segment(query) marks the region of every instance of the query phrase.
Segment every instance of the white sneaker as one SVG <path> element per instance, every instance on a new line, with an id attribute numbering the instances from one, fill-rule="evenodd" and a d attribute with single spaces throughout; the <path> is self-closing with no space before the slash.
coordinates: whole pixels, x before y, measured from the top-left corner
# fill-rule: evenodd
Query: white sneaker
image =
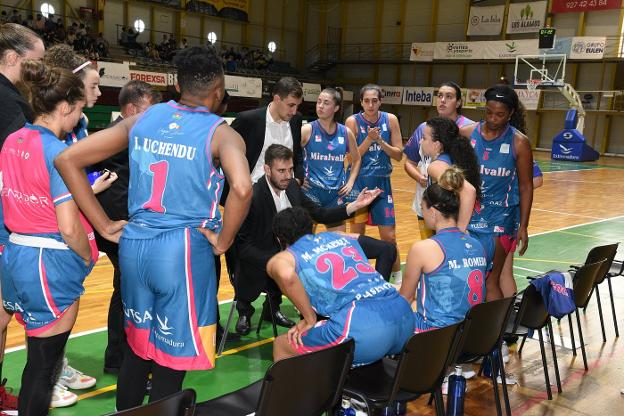
<path id="1" fill-rule="evenodd" d="M 509 362 L 510 358 L 510 352 L 508 347 L 505 341 L 503 341 L 502 344 L 501 349 L 501 353 L 503 361 L 506 365 Z"/>
<path id="2" fill-rule="evenodd" d="M 53 389 L 52 398 L 50 405 L 50 407 L 55 408 L 65 407 L 70 406 L 76 403 L 78 398 L 77 395 L 72 392 L 68 391 L 66 387 L 58 383 L 56 383 Z"/>
<path id="3" fill-rule="evenodd" d="M 63 362 L 63 368 L 58 380 L 57 379 L 57 384 L 65 386 L 69 388 L 78 390 L 82 389 L 86 389 L 92 387 L 96 384 L 96 378 L 86 375 L 79 371 L 68 365 L 68 361 L 66 357 L 64 357 Z"/>
<path id="4" fill-rule="evenodd" d="M 472 370 L 468 370 L 462 373 L 463 375 L 467 380 L 473 378 L 476 374 L 476 372 Z"/>
<path id="5" fill-rule="evenodd" d="M 507 385 L 514 385 L 518 383 L 518 382 L 513 373 L 507 372 L 505 372 L 505 380 Z M 502 384 L 502 379 L 500 375 L 497 378 L 497 382 L 500 384 Z"/>

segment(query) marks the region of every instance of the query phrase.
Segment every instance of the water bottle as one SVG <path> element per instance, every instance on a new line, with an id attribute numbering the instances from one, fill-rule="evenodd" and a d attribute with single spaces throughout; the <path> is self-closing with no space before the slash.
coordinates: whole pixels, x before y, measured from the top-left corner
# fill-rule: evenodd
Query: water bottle
<path id="1" fill-rule="evenodd" d="M 455 374 L 450 375 L 448 382 L 448 400 L 446 412 L 446 416 L 463 416 L 464 412 L 464 401 L 466 389 L 466 379 L 462 374 L 462 370 L 461 366 L 455 366 Z"/>
<path id="2" fill-rule="evenodd" d="M 498 349 L 496 348 L 492 351 L 491 355 L 484 357 L 483 366 L 483 372 L 484 376 L 489 377 L 493 376 L 492 375 L 492 371 L 493 365 L 492 360 L 496 360 L 496 367 L 498 367 Z"/>
<path id="3" fill-rule="evenodd" d="M 342 399 L 341 407 L 338 413 L 336 414 L 339 416 L 356 416 L 356 412 L 355 411 L 351 406 L 350 400 L 346 398 Z"/>

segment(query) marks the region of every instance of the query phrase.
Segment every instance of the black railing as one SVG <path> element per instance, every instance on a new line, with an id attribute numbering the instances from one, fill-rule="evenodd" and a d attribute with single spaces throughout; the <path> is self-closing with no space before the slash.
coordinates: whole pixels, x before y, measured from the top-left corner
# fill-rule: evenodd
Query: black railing
<path id="1" fill-rule="evenodd" d="M 400 63 L 409 62 L 411 47 L 411 43 L 373 43 L 351 44 L 335 44 L 329 44 L 317 45 L 309 49 L 306 53 L 306 66 L 311 66 L 319 62 L 336 63 L 364 63 L 368 62 L 383 63 Z"/>

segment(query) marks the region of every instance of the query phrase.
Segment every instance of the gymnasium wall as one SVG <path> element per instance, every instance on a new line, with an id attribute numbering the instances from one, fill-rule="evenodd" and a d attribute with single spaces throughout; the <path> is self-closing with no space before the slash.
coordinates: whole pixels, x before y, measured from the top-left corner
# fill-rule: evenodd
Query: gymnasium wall
<path id="1" fill-rule="evenodd" d="M 308 49 L 317 45 L 334 26 L 342 29 L 342 49 L 369 43 L 378 43 L 382 49 L 385 43 L 402 43 L 469 40 L 473 41 L 503 39 L 502 36 L 475 36 L 469 37 L 465 35 L 470 6 L 470 0 L 355 0 L 327 1 L 325 10 L 321 1 L 308 0 L 306 23 L 308 30 L 306 44 Z M 374 82 L 384 85 L 425 86 L 435 86 L 446 80 L 454 80 L 466 87 L 485 88 L 497 82 L 503 74 L 508 79 L 513 79 L 514 63 L 459 63 L 416 63 L 400 65 L 383 64 L 341 65 L 331 70 L 327 75 L 356 92 L 363 83 Z M 622 16 L 619 10 L 586 12 L 583 17 L 578 13 L 565 13 L 552 15 L 552 24 L 557 30 L 557 36 L 607 36 L 608 49 L 604 55 L 616 58 Z M 566 68 L 566 79 L 579 91 L 613 90 L 617 64 L 612 58 L 609 62 L 570 63 Z M 624 114 L 588 111 L 585 132 L 587 138 L 599 151 L 603 141 L 607 116 L 611 119 L 611 126 L 608 133 L 605 151 L 613 153 L 624 153 L 624 138 L 618 133 L 624 125 Z M 553 136 L 563 127 L 564 110 L 539 110 L 528 113 L 529 132 L 538 147 L 550 148 Z M 408 137 L 418 124 L 436 113 L 432 108 L 405 106 L 388 106 L 387 110 L 400 115 L 403 136 Z M 523 39 L 536 37 L 535 33 L 507 35 L 507 39 Z M 481 110 L 466 110 L 466 116 L 475 119 L 481 119 Z M 485 6 L 505 4 L 505 0 L 489 0 L 479 4 Z M 509 3 L 524 2 L 515 0 Z"/>
<path id="2" fill-rule="evenodd" d="M 246 44 L 264 49 L 269 41 L 277 42 L 276 58 L 288 61 L 301 68 L 319 45 L 341 41 L 343 50 L 360 44 L 364 53 L 378 53 L 393 44 L 462 40 L 494 40 L 502 37 L 465 37 L 470 0 L 255 0 L 249 2 L 249 22 L 240 22 L 209 16 L 182 12 L 152 3 L 139 1 L 108 0 L 105 4 L 104 19 L 104 35 L 112 44 L 116 43 L 118 30 L 116 24 L 132 24 L 138 17 L 144 21 L 148 30 L 139 36 L 138 41 L 161 41 L 163 33 L 176 33 L 179 29 L 192 45 L 204 43 L 208 32 L 215 32 L 220 43 Z M 512 80 L 514 67 L 513 63 L 417 63 L 398 65 L 369 63 L 341 65 L 325 74 L 330 83 L 344 86 L 356 92 L 363 83 L 376 82 L 384 85 L 435 86 L 446 80 L 454 80 L 466 87 L 484 88 L 496 82 L 502 74 Z M 594 12 L 554 14 L 552 21 L 558 36 L 595 35 L 606 36 L 611 47 L 607 55 L 616 56 L 621 27 L 622 13 L 616 10 Z M 611 113 L 588 111 L 585 133 L 589 141 L 600 149 L 603 142 L 609 145 L 600 150 L 615 153 L 624 153 L 624 139 L 618 133 L 624 125 L 624 117 L 618 112 Z M 579 91 L 611 90 L 615 88 L 617 63 L 611 62 L 571 63 L 566 69 L 568 81 Z M 529 132 L 538 147 L 549 147 L 553 136 L 562 126 L 564 115 L 560 109 L 529 112 Z M 386 109 L 400 115 L 403 135 L 407 138 L 418 124 L 435 113 L 431 107 L 391 106 Z M 82 7 L 95 7 L 95 0 L 47 0 L 58 12 L 72 16 Z M 29 3 L 22 0 L 5 0 L 0 2 L 4 11 Z M 466 109 L 466 116 L 476 119 L 481 118 L 481 111 Z M 490 0 L 479 3 L 484 6 L 506 4 L 506 0 Z M 507 35 L 509 39 L 523 39 L 534 35 Z M 44 1 L 34 0 L 31 4 L 36 11 Z M 606 129 L 606 119 L 610 118 L 610 129 Z"/>

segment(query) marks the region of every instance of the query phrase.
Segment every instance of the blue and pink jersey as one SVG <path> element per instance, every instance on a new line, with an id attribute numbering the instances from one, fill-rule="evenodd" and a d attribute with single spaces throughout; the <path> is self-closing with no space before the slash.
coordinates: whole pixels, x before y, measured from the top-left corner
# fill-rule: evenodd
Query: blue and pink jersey
<path id="1" fill-rule="evenodd" d="M 81 140 L 88 137 L 88 123 L 89 121 L 86 115 L 83 113 L 80 118 L 78 123 L 70 133 L 68 133 L 65 142 L 68 146 Z"/>
<path id="2" fill-rule="evenodd" d="M 54 165 L 54 158 L 67 147 L 65 143 L 58 139 L 53 132 L 44 127 L 30 124 L 7 137 L 0 156 L 0 169 L 2 173 L 2 202 L 5 226 L 13 233 L 47 237 L 62 241 L 57 221 L 55 207 L 73 198 Z M 88 236 L 94 263 L 99 258 L 92 228 L 81 214 L 80 220 Z"/>
<path id="3" fill-rule="evenodd" d="M 427 164 L 431 163 L 431 158 L 425 155 L 422 151 L 420 144 L 423 137 L 423 132 L 426 122 L 422 122 L 416 129 L 404 147 L 403 152 L 409 160 L 415 163 L 419 163 L 421 160 Z M 460 128 L 475 122 L 460 114 L 455 121 L 456 125 Z"/>
<path id="4" fill-rule="evenodd" d="M 472 132 L 470 140 L 477 156 L 482 183 L 481 190 L 481 206 L 499 208 L 511 207 L 519 205 L 518 181 L 516 169 L 516 154 L 514 144 L 514 137 L 517 130 L 510 125 L 500 136 L 492 140 L 486 140 L 481 133 L 483 121 Z"/>
<path id="5" fill-rule="evenodd" d="M 390 177 L 393 168 L 390 157 L 386 154 L 378 143 L 373 142 L 369 147 L 367 151 L 361 155 L 361 164 L 359 176 Z M 378 127 L 380 130 L 380 136 L 386 143 L 391 144 L 391 129 L 387 112 L 379 111 L 379 117 L 377 121 L 372 123 L 365 119 L 363 111 L 354 116 L 357 130 L 356 135 L 356 141 L 359 147 L 366 138 L 368 134 L 368 129 Z"/>
<path id="6" fill-rule="evenodd" d="M 460 231 L 455 227 L 439 230 L 431 239 L 437 243 L 444 254 L 444 259 L 436 269 L 429 273 L 422 273 L 419 283 L 417 298 L 417 325 L 435 328 L 447 326 L 463 320 L 466 314 L 471 307 L 484 301 L 485 297 L 485 280 L 487 264 L 486 254 L 480 242 L 476 239 Z"/>
<path id="7" fill-rule="evenodd" d="M 303 149 L 303 160 L 305 177 L 311 185 L 322 189 L 331 190 L 338 190 L 346 183 L 347 177 L 345 170 L 345 159 L 349 150 L 348 145 L 348 132 L 346 128 L 343 124 L 337 123 L 335 132 L 331 134 L 324 130 L 317 119 L 311 123 L 312 130 L 309 140 Z"/>
<path id="8" fill-rule="evenodd" d="M 296 271 L 309 297 L 312 306 L 320 315 L 331 316 L 354 301 L 372 298 L 392 297 L 398 294 L 395 288 L 384 280 L 369 263 L 361 248 L 355 239 L 341 234 L 330 232 L 325 232 L 314 235 L 305 235 L 287 249 L 295 257 L 296 265 Z"/>
<path id="9" fill-rule="evenodd" d="M 151 106 L 141 117 L 130 131 L 129 142 L 130 173 L 128 202 L 130 221 L 124 230 L 124 238 L 139 239 L 149 238 L 164 231 L 189 227 L 202 227 L 217 231 L 221 228 L 221 217 L 218 208 L 218 203 L 223 188 L 224 178 L 220 168 L 214 166 L 211 151 L 212 138 L 216 128 L 224 122 L 222 118 L 212 113 L 205 107 L 187 107 L 172 101 Z"/>

